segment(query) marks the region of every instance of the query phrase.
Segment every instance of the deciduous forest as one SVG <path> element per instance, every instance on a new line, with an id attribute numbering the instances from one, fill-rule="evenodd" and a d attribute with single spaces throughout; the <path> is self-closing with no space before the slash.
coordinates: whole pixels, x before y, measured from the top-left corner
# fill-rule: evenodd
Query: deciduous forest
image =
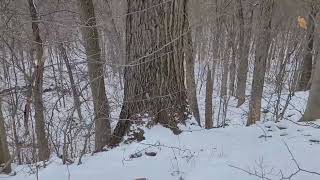
<path id="1" fill-rule="evenodd" d="M 17 180 L 165 180 L 231 180 L 320 180 L 320 0 L 0 0 L 0 179 Z"/>

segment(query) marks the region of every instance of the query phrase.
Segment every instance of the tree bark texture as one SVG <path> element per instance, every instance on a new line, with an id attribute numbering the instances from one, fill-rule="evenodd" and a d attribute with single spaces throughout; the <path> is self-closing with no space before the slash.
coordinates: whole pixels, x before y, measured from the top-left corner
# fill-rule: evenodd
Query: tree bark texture
<path id="1" fill-rule="evenodd" d="M 251 28 L 246 29 L 245 30 L 244 11 L 242 3 L 242 0 L 236 0 L 237 15 L 239 23 L 239 56 L 240 60 L 238 69 L 237 78 L 237 83 L 236 96 L 238 100 L 238 102 L 237 107 L 241 106 L 245 101 L 245 96 L 247 79 L 248 67 L 248 59 L 250 46 L 251 32 Z M 249 19 L 252 21 L 252 12 Z M 247 26 L 251 27 L 251 22 Z"/>
<path id="2" fill-rule="evenodd" d="M 44 108 L 42 96 L 43 94 L 43 77 L 45 60 L 43 56 L 43 43 L 40 34 L 39 26 L 38 21 L 39 20 L 37 11 L 33 0 L 28 0 L 30 13 L 31 14 L 32 22 L 33 44 L 33 49 L 36 53 L 35 64 L 35 68 L 32 80 L 33 81 L 32 85 L 33 85 L 32 91 L 35 114 L 35 127 L 37 142 L 38 151 L 38 155 L 39 161 L 44 161 L 49 159 L 50 155 L 50 151 L 47 136 L 45 130 L 45 125 Z"/>
<path id="3" fill-rule="evenodd" d="M 213 74 L 210 65 L 209 65 L 207 69 L 206 89 L 205 106 L 205 128 L 208 129 L 214 128 L 213 127 L 213 116 L 214 114 L 213 109 L 213 101 L 212 103 L 213 97 L 213 88 L 214 80 L 212 74 Z"/>
<path id="4" fill-rule="evenodd" d="M 314 42 L 315 24 L 315 20 L 317 13 L 316 7 L 312 5 L 311 4 L 311 9 L 312 9 L 308 17 L 307 30 L 307 46 L 305 50 L 305 55 L 303 59 L 302 66 L 302 70 L 300 79 L 299 84 L 298 90 L 309 90 L 310 86 L 308 86 L 308 84 L 311 78 L 313 66 L 313 46 Z"/>
<path id="5" fill-rule="evenodd" d="M 4 169 L 2 169 L 2 172 L 6 173 L 10 173 L 11 171 L 11 163 L 10 152 L 9 154 L 7 139 L 5 126 L 5 122 L 2 110 L 2 101 L 0 97 L 0 164 L 4 164 Z"/>
<path id="6" fill-rule="evenodd" d="M 140 115 L 147 115 L 153 118 L 154 122 L 159 123 L 173 130 L 174 134 L 180 132 L 177 126 L 178 122 L 183 124 L 188 115 L 187 108 L 187 95 L 184 82 L 185 78 L 184 67 L 184 41 L 187 36 L 188 31 L 187 22 L 186 0 L 178 0 L 167 2 L 160 0 L 151 0 L 147 1 L 139 0 L 128 0 L 128 15 L 126 21 L 126 52 L 127 56 L 126 61 L 126 66 L 124 72 L 125 89 L 124 90 L 124 101 L 120 116 L 120 120 L 114 131 L 114 139 L 112 144 L 117 144 L 127 132 L 133 119 Z"/>
<path id="7" fill-rule="evenodd" d="M 201 126 L 200 112 L 199 111 L 197 96 L 197 90 L 195 77 L 194 70 L 195 61 L 194 56 L 194 51 L 193 47 L 192 40 L 191 32 L 189 32 L 186 39 L 185 40 L 185 44 L 186 72 L 186 81 L 188 96 L 188 101 L 190 105 L 190 108 L 193 114 L 193 115 L 199 126 Z"/>
<path id="8" fill-rule="evenodd" d="M 92 0 L 79 0 L 79 6 L 81 22 L 82 22 L 81 30 L 84 42 L 84 45 L 87 57 L 88 69 L 91 90 L 93 99 L 95 119 L 95 151 L 102 151 L 104 146 L 106 146 L 109 142 L 111 134 L 111 130 L 109 118 L 109 111 L 108 100 L 106 94 L 104 78 L 104 69 L 105 61 L 101 57 L 101 50 L 99 44 L 99 39 L 95 15 L 94 6 Z"/>
<path id="9" fill-rule="evenodd" d="M 320 64 L 319 60 L 317 60 L 314 75 L 312 81 L 311 88 L 308 100 L 307 107 L 302 118 L 303 121 L 313 121 L 319 119 L 320 119 Z"/>
<path id="10" fill-rule="evenodd" d="M 258 36 L 254 66 L 252 89 L 250 102 L 249 109 L 249 114 L 247 124 L 248 125 L 254 124 L 255 122 L 260 120 L 260 113 L 262 96 L 263 92 L 267 60 L 268 56 L 268 52 L 271 42 L 271 24 L 274 0 L 263 0 L 260 6 L 261 15 L 260 13 L 260 33 Z"/>

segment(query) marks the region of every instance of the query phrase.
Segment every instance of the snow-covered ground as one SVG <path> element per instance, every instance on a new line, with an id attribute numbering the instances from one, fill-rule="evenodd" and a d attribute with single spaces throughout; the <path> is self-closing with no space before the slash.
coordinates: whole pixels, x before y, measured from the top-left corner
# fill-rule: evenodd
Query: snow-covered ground
<path id="1" fill-rule="evenodd" d="M 288 122 L 283 122 L 288 129 L 280 130 L 274 123 L 268 123 L 263 125 L 248 127 L 228 127 L 224 129 L 202 130 L 198 128 L 192 128 L 178 136 L 173 135 L 169 130 L 158 126 L 146 131 L 146 140 L 142 142 L 128 145 L 123 145 L 107 152 L 99 153 L 92 156 L 88 154 L 83 160 L 83 164 L 79 166 L 75 164 L 67 166 L 62 164 L 61 160 L 57 158 L 52 159 L 49 166 L 39 171 L 39 180 L 103 180 L 107 179 L 116 180 L 131 180 L 143 177 L 152 180 L 178 180 L 182 179 L 189 180 L 207 180 L 211 179 L 228 180 L 232 179 L 249 180 L 260 179 L 235 168 L 236 167 L 252 172 L 256 171 L 260 175 L 263 173 L 268 177 L 272 179 L 281 179 L 280 170 L 286 177 L 295 172 L 297 168 L 285 144 L 287 144 L 301 167 L 308 170 L 320 172 L 320 158 L 319 154 L 320 150 L 320 144 L 310 142 L 311 139 L 319 139 L 320 135 L 320 130 L 312 128 L 298 126 Z M 36 174 L 29 174 L 32 170 L 27 166 L 20 166 L 15 169 L 18 175 L 8 178 L 11 180 L 32 180 L 36 179 Z M 299 180 L 319 180 L 319 176 L 308 174 L 301 172 L 292 179 Z M 145 152 L 156 152 L 157 155 L 153 157 L 145 155 Z M 267 138 L 262 137 L 266 132 Z M 272 131 L 268 131 L 269 124 Z M 137 158 L 131 157 L 143 155 Z"/>
<path id="2" fill-rule="evenodd" d="M 231 99 L 227 117 L 229 126 L 223 128 L 208 130 L 189 124 L 181 129 L 185 131 L 176 137 L 170 130 L 158 125 L 150 129 L 145 129 L 146 140 L 129 144 L 123 144 L 119 147 L 105 152 L 84 156 L 82 165 L 77 165 L 77 161 L 70 165 L 63 165 L 60 158 L 52 158 L 46 168 L 40 168 L 38 174 L 38 180 L 130 180 L 144 178 L 151 180 L 251 180 L 264 179 L 257 176 L 261 176 L 271 179 L 281 179 L 281 177 L 287 177 L 299 170 L 293 158 L 297 161 L 301 169 L 320 173 L 320 142 L 320 129 L 308 126 L 303 126 L 293 123 L 300 118 L 305 106 L 307 94 L 303 93 L 297 93 L 292 100 L 285 115 L 286 119 L 277 124 L 271 121 L 273 117 L 271 113 L 263 115 L 265 122 L 249 127 L 244 126 L 246 108 L 234 108 L 235 101 Z M 36 166 L 23 165 L 14 167 L 15 175 L 10 177 L 2 175 L 0 178 L 5 178 L 9 180 L 37 180 Z M 320 176 L 300 171 L 290 179 L 294 180 L 319 180 Z M 145 154 L 152 153 L 156 153 L 156 156 L 149 156 Z M 265 101 L 263 106 L 269 106 Z M 258 175 L 250 175 L 248 172 Z M 318 120 L 315 124 L 320 124 Z"/>

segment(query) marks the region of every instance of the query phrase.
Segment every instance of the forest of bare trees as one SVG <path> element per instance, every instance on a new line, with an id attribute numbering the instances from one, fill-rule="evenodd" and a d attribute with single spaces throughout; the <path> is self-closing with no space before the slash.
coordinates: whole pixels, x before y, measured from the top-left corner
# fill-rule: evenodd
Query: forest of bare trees
<path id="1" fill-rule="evenodd" d="M 287 118 L 285 114 L 292 98 L 298 91 L 309 91 L 309 96 L 305 112 L 302 112 L 300 122 L 320 120 L 320 68 L 319 57 L 320 38 L 319 18 L 320 0 L 0 0 L 0 155 L 1 173 L 11 173 L 11 164 L 21 165 L 42 162 L 43 167 L 52 156 L 60 157 L 64 164 L 76 161 L 81 164 L 83 155 L 107 150 L 116 147 L 123 142 L 127 143 L 145 140 L 143 127 L 149 128 L 159 124 L 177 134 L 183 132 L 179 127 L 190 121 L 204 129 L 223 128 L 228 125 L 230 107 L 245 109 L 244 126 L 251 126 L 262 120 L 265 113 L 272 113 L 270 121 L 279 122 Z M 230 104 L 231 100 L 236 100 L 237 104 Z M 262 102 L 268 102 L 267 109 Z"/>

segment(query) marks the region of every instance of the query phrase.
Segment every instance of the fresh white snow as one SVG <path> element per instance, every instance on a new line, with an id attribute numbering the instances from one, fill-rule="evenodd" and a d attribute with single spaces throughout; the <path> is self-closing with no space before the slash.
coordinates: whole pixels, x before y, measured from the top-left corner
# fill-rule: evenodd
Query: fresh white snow
<path id="1" fill-rule="evenodd" d="M 47 167 L 39 169 L 39 180 L 132 180 L 140 178 L 145 178 L 149 180 L 250 180 L 263 179 L 258 177 L 250 175 L 244 171 L 255 173 L 260 176 L 264 176 L 270 179 L 281 179 L 281 172 L 285 178 L 295 172 L 297 168 L 289 152 L 288 147 L 301 168 L 311 171 L 320 172 L 320 144 L 315 141 L 320 139 L 320 129 L 307 126 L 301 126 L 294 123 L 302 116 L 298 113 L 305 107 L 305 101 L 301 102 L 301 96 L 306 97 L 305 93 L 298 93 L 293 99 L 284 117 L 290 116 L 291 121 L 285 120 L 279 123 L 271 122 L 273 114 L 266 114 L 264 118 L 267 122 L 262 122 L 250 127 L 244 127 L 245 117 L 245 111 L 231 106 L 235 102 L 231 100 L 228 112 L 229 125 L 225 128 L 206 130 L 191 124 L 180 127 L 185 131 L 176 137 L 170 130 L 157 125 L 150 129 L 145 129 L 146 140 L 129 144 L 123 144 L 118 147 L 105 152 L 84 156 L 82 165 L 77 165 L 77 161 L 70 165 L 63 165 L 60 158 L 52 158 L 49 162 Z M 14 166 L 15 176 L 8 176 L 2 175 L 0 178 L 11 180 L 37 180 L 36 166 L 32 165 Z M 291 180 L 319 180 L 320 176 L 308 173 L 298 172 Z M 158 154 L 153 157 L 147 156 L 145 152 L 154 152 Z M 133 158 L 136 154 L 141 157 Z M 314 123 L 320 124 L 320 120 Z"/>
<path id="2" fill-rule="evenodd" d="M 280 169 L 285 175 L 289 175 L 295 171 L 296 167 L 285 145 L 287 144 L 301 167 L 313 171 L 320 171 L 319 161 L 320 144 L 310 142 L 309 140 L 320 135 L 320 131 L 316 129 L 308 129 L 312 133 L 312 137 L 304 136 L 299 130 L 299 126 L 293 124 L 288 127 L 286 136 L 281 136 L 282 130 L 267 132 L 267 135 L 273 137 L 262 138 L 258 138 L 265 133 L 257 126 L 247 127 L 228 127 L 224 129 L 200 130 L 197 128 L 192 128 L 178 136 L 173 135 L 171 131 L 160 126 L 156 126 L 149 130 L 146 130 L 146 140 L 142 142 L 128 145 L 124 145 L 106 152 L 85 156 L 82 165 L 73 164 L 68 166 L 62 164 L 61 160 L 57 158 L 52 159 L 48 167 L 40 169 L 39 174 L 39 180 L 50 180 L 103 180 L 107 179 L 118 180 L 129 180 L 143 177 L 152 180 L 175 180 L 179 179 L 192 180 L 207 180 L 212 179 L 227 180 L 232 179 L 249 180 L 259 179 L 231 166 L 242 168 L 253 172 L 255 168 L 258 173 L 266 173 L 266 176 L 276 180 L 280 178 Z M 36 174 L 30 174 L 31 169 L 36 167 L 18 166 L 15 170 L 18 174 L 9 178 L 11 180 L 31 180 L 36 179 Z M 303 173 L 297 175 L 292 179 L 301 180 L 305 179 L 312 180 L 318 180 L 319 176 Z M 154 157 L 146 156 L 144 152 L 155 152 L 158 154 Z M 130 158 L 131 154 L 142 153 L 142 157 L 136 158 Z"/>

